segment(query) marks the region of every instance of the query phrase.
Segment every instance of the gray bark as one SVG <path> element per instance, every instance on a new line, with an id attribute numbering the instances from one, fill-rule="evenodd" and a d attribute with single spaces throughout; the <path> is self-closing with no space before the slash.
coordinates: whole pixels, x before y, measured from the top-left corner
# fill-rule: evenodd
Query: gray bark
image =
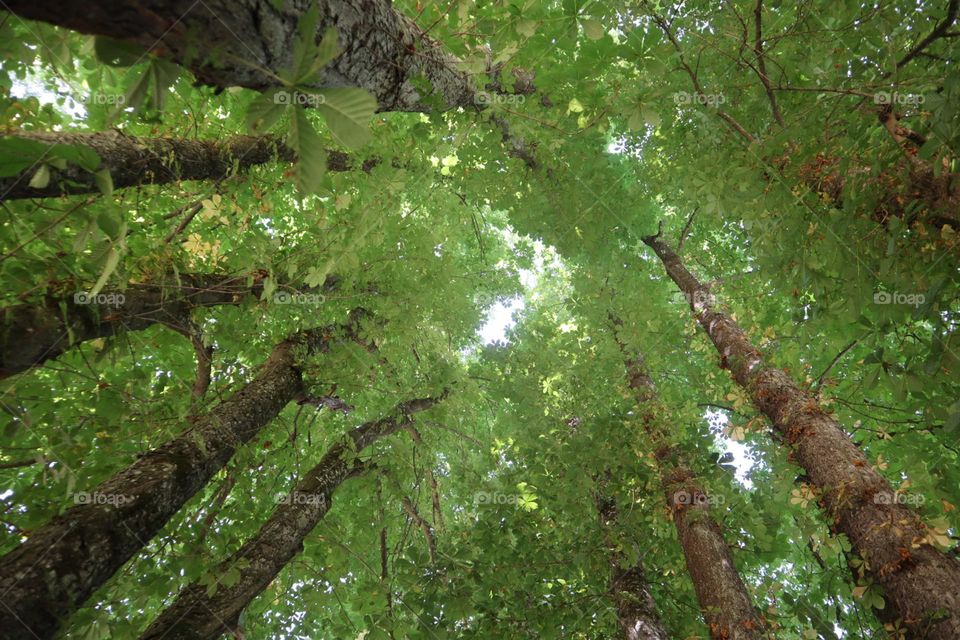
<path id="1" fill-rule="evenodd" d="M 444 397 L 445 393 L 439 397 L 419 399 L 401 403 L 390 416 L 364 424 L 348 432 L 341 441 L 331 447 L 319 462 L 276 509 L 254 537 L 249 540 L 235 553 L 210 571 L 218 576 L 239 564 L 241 577 L 234 586 L 219 585 L 212 596 L 208 595 L 206 587 L 196 582 L 184 588 L 174 603 L 159 616 L 142 636 L 140 640 L 160 640 L 164 638 L 176 638 L 184 640 L 215 640 L 223 634 L 237 632 L 237 618 L 250 602 L 265 589 L 292 558 L 303 550 L 303 541 L 331 508 L 332 495 L 339 485 L 362 468 L 348 463 L 346 457 L 413 423 L 412 414 L 429 409 Z"/>
<path id="2" fill-rule="evenodd" d="M 85 33 L 101 35 L 141 46 L 154 54 L 171 59 L 190 69 L 201 83 L 220 88 L 238 86 L 259 90 L 280 86 L 275 75 L 293 68 L 293 51 L 299 20 L 311 4 L 303 1 L 243 0 L 236 2 L 209 0 L 198 3 L 191 0 L 104 0 L 93 3 L 66 3 L 53 0 L 9 0 L 3 7 L 25 18 L 39 20 Z M 422 76 L 432 87 L 431 95 L 448 108 L 473 106 L 476 94 L 467 75 L 457 69 L 458 61 L 408 18 L 396 11 L 388 0 L 328 0 L 319 2 L 320 15 L 316 40 L 330 27 L 337 29 L 345 51 L 322 70 L 315 86 L 336 87 L 355 86 L 367 89 L 376 97 L 381 111 L 430 111 L 414 84 Z"/>
<path id="3" fill-rule="evenodd" d="M 158 323 L 185 330 L 191 310 L 202 307 L 237 304 L 250 296 L 259 296 L 263 289 L 263 277 L 182 274 L 167 281 L 132 283 L 122 290 L 114 289 L 103 291 L 103 304 L 70 295 L 64 297 L 48 296 L 38 303 L 18 305 L 0 310 L 0 379 L 22 372 L 55 358 L 84 341 L 112 336 L 122 331 L 141 330 Z M 331 275 L 323 285 L 325 292 L 336 286 L 337 279 Z M 122 300 L 122 305 L 110 302 Z"/>
<path id="4" fill-rule="evenodd" d="M 26 541 L 0 559 L 0 591 L 3 595 L 0 620 L 3 637 L 10 640 L 33 640 L 53 637 L 62 621 L 159 532 L 162 526 L 228 462 L 236 450 L 251 439 L 292 400 L 302 393 L 301 362 L 308 355 L 327 352 L 335 342 L 357 339 L 357 323 L 363 314 L 356 311 L 347 324 L 306 330 L 295 334 L 276 346 L 256 377 L 239 391 L 194 422 L 185 432 L 148 453 L 95 488 L 85 503 L 75 505 L 34 532 Z"/>
<path id="5" fill-rule="evenodd" d="M 85 146 L 95 151 L 101 157 L 101 168 L 109 169 L 114 188 L 170 183 L 185 180 L 222 180 L 239 171 L 276 161 L 293 162 L 296 155 L 277 136 L 235 136 L 220 140 L 133 137 L 114 130 L 91 133 L 32 132 L 19 131 L 8 136 L 37 141 L 51 146 L 56 144 Z M 71 163 L 64 171 L 51 167 L 49 183 L 41 189 L 29 185 L 35 166 L 13 176 L 0 177 L 0 200 L 8 200 L 92 193 L 99 191 L 93 174 Z M 327 168 L 331 171 L 349 171 L 356 165 L 345 152 L 328 149 L 327 154 Z M 359 166 L 368 172 L 378 161 L 372 158 Z"/>

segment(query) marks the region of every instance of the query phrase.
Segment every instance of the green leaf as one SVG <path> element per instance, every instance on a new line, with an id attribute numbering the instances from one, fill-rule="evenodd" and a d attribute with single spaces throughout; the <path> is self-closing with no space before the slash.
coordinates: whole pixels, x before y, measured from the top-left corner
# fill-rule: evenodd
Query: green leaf
<path id="1" fill-rule="evenodd" d="M 377 108 L 377 102 L 373 95 L 365 90 L 357 88 L 331 88 L 317 92 L 323 99 L 318 108 L 324 116 L 332 134 L 340 143 L 349 148 L 356 149 L 362 146 L 370 140 L 369 122 Z"/>
<path id="2" fill-rule="evenodd" d="M 312 194 L 318 190 L 326 170 L 326 153 L 322 140 L 313 128 L 307 117 L 305 110 L 301 107 L 295 107 L 290 130 L 287 137 L 287 145 L 297 154 L 297 162 L 294 168 L 295 181 L 298 188 L 303 194 Z"/>
<path id="3" fill-rule="evenodd" d="M 28 168 L 44 157 L 51 145 L 34 140 L 11 136 L 0 138 L 0 177 L 16 175 Z"/>
<path id="4" fill-rule="evenodd" d="M 106 65 L 116 67 L 128 67 L 134 65 L 144 58 L 146 51 L 137 45 L 104 36 L 94 36 L 94 50 L 97 60 Z"/>
<path id="5" fill-rule="evenodd" d="M 599 40 L 605 35 L 605 31 L 601 22 L 592 18 L 585 18 L 580 21 L 586 35 L 590 40 Z"/>
<path id="6" fill-rule="evenodd" d="M 39 166 L 29 182 L 29 187 L 36 189 L 43 189 L 48 186 L 50 178 L 50 167 L 44 163 Z"/>
<path id="7" fill-rule="evenodd" d="M 277 88 L 261 93 L 248 105 L 246 116 L 246 123 L 248 128 L 253 131 L 262 133 L 271 129 L 287 107 L 289 102 L 283 99 L 292 93 L 282 88 Z"/>

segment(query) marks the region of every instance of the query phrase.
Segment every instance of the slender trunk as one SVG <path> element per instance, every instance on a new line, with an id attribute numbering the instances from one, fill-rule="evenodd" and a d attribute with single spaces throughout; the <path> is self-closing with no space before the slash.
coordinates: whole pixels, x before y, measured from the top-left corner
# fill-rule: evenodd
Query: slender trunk
<path id="1" fill-rule="evenodd" d="M 673 519 L 689 573 L 711 638 L 719 640 L 756 640 L 767 637 L 764 624 L 753 605 L 719 525 L 711 514 L 710 499 L 697 477 L 684 463 L 678 450 L 669 443 L 669 436 L 661 425 L 658 416 L 668 415 L 668 411 L 660 406 L 656 388 L 640 355 L 630 353 L 616 332 L 622 321 L 610 314 L 615 339 L 624 357 L 629 386 L 634 392 L 643 426 L 653 445 L 661 481 Z"/>
<path id="2" fill-rule="evenodd" d="M 37 303 L 13 306 L 0 311 L 0 379 L 25 371 L 57 357 L 78 344 L 89 340 L 111 336 L 122 331 L 141 330 L 158 323 L 185 330 L 190 311 L 198 307 L 238 304 L 247 297 L 261 295 L 263 288 L 262 278 L 254 278 L 250 282 L 247 276 L 219 276 L 196 274 L 182 274 L 167 281 L 132 283 L 122 290 L 107 290 L 93 298 L 81 292 L 65 297 L 50 296 Z M 336 286 L 337 278 L 330 276 L 321 288 L 328 291 Z"/>
<path id="3" fill-rule="evenodd" d="M 220 140 L 206 140 L 171 138 L 149 138 L 128 136 L 119 131 L 111 130 L 97 133 L 79 133 L 15 132 L 12 137 L 31 140 L 50 145 L 80 145 L 94 150 L 101 158 L 101 168 L 109 169 L 114 188 L 120 188 L 152 184 L 163 184 L 185 180 L 222 180 L 237 172 L 274 161 L 293 162 L 296 155 L 277 136 L 235 136 Z M 66 194 L 96 193 L 98 189 L 94 174 L 71 163 L 63 171 L 50 167 L 50 179 L 44 188 L 36 188 L 29 185 L 34 167 L 15 175 L 0 178 L 0 200 L 62 196 Z M 327 150 L 327 168 L 331 171 L 348 171 L 355 165 L 347 154 L 334 150 Z M 375 158 L 361 164 L 362 170 L 367 171 L 378 162 Z"/>
<path id="4" fill-rule="evenodd" d="M 348 432 L 341 441 L 331 447 L 319 462 L 281 503 L 254 537 L 249 540 L 236 552 L 210 571 L 217 576 L 235 567 L 240 570 L 240 580 L 230 588 L 220 583 L 211 596 L 207 587 L 196 582 L 184 588 L 171 606 L 164 610 L 142 636 L 142 640 L 159 640 L 163 638 L 176 638 L 184 640 L 215 640 L 225 633 L 236 632 L 237 618 L 250 602 L 267 587 L 290 560 L 303 549 L 303 541 L 330 509 L 332 496 L 336 488 L 346 479 L 363 469 L 344 459 L 413 422 L 411 415 L 430 408 L 444 397 L 445 393 L 439 397 L 419 399 L 401 403 L 390 416 L 364 424 Z"/>
<path id="5" fill-rule="evenodd" d="M 52 0 L 9 0 L 3 8 L 25 17 L 86 33 L 106 36 L 145 47 L 157 55 L 170 58 L 191 70 L 200 83 L 223 89 L 234 85 L 259 90 L 281 86 L 277 76 L 294 68 L 294 47 L 300 19 L 311 3 L 277 2 L 273 0 L 245 0 L 239 3 L 222 0 L 207 0 L 199 4 L 191 0 L 104 0 L 94 3 L 65 3 Z M 415 86 L 430 85 L 432 96 L 448 108 L 473 106 L 476 94 L 467 75 L 458 69 L 458 61 L 409 18 L 395 10 L 389 0 L 327 0 L 318 3 L 320 12 L 316 40 L 329 28 L 336 28 L 345 51 L 321 70 L 314 86 L 358 86 L 371 92 L 378 100 L 380 111 L 430 111 Z"/>
<path id="6" fill-rule="evenodd" d="M 36 531 L 18 547 L 0 559 L 0 593 L 4 593 L 0 613 L 0 624 L 5 638 L 29 640 L 53 637 L 61 622 L 149 541 L 165 523 L 229 461 L 236 449 L 251 439 L 303 390 L 300 363 L 304 355 L 327 352 L 335 341 L 357 339 L 357 323 L 362 312 L 354 312 L 348 324 L 301 331 L 277 345 L 255 379 L 201 418 L 182 434 L 146 454 L 98 486 L 80 502 Z"/>
<path id="7" fill-rule="evenodd" d="M 944 640 L 960 638 L 960 563 L 931 544 L 926 527 L 913 509 L 898 503 L 888 482 L 878 473 L 833 417 L 821 408 L 815 398 L 799 388 L 785 371 L 768 366 L 736 322 L 713 306 L 709 292 L 684 266 L 679 257 L 657 235 L 643 239 L 661 259 L 669 276 L 685 294 L 697 320 L 721 354 L 721 366 L 730 370 L 735 381 L 749 393 L 756 407 L 766 415 L 791 448 L 793 459 L 806 471 L 829 518 L 831 529 L 847 535 L 855 551 L 863 558 L 874 581 L 883 587 L 886 601 L 892 605 L 914 637 Z"/>
<path id="8" fill-rule="evenodd" d="M 615 498 L 606 491 L 606 477 L 599 482 L 596 497 L 597 509 L 605 543 L 608 549 L 611 569 L 609 592 L 617 611 L 618 621 L 625 640 L 669 640 L 669 636 L 661 622 L 656 604 L 652 596 L 641 559 L 626 567 L 624 554 L 618 550 L 611 529 L 616 523 L 619 516 Z"/>

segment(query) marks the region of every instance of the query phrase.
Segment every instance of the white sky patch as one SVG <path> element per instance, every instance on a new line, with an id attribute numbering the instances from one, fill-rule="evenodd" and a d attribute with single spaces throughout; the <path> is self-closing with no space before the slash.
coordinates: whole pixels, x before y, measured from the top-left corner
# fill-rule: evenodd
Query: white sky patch
<path id="1" fill-rule="evenodd" d="M 498 341 L 503 342 L 509 342 L 506 337 L 506 332 L 517 324 L 513 313 L 525 309 L 525 303 L 522 297 L 516 296 L 504 302 L 497 301 L 489 310 L 485 321 L 478 331 L 483 344 L 488 345 Z"/>
<path id="2" fill-rule="evenodd" d="M 738 482 L 747 488 L 752 488 L 753 484 L 748 475 L 757 464 L 756 453 L 747 445 L 730 438 L 722 433 L 729 422 L 728 416 L 724 412 L 717 410 L 708 410 L 704 416 L 708 421 L 718 449 L 722 452 L 728 452 L 733 455 L 732 466 L 736 469 L 735 476 Z"/>

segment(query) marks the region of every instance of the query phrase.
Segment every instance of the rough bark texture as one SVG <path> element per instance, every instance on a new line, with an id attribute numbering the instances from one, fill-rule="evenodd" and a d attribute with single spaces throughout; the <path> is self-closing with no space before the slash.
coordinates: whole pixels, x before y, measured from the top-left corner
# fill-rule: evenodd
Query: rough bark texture
<path id="1" fill-rule="evenodd" d="M 600 481 L 596 497 L 599 518 L 610 560 L 611 572 L 609 592 L 617 611 L 618 621 L 625 640 L 669 640 L 669 636 L 662 624 L 655 601 L 652 596 L 641 559 L 631 565 L 625 566 L 624 554 L 619 551 L 611 531 L 618 519 L 618 510 L 615 498 L 607 493 L 605 479 Z"/>
<path id="2" fill-rule="evenodd" d="M 198 3 L 193 0 L 104 0 L 93 3 L 66 3 L 49 0 L 10 0 L 3 7 L 21 16 L 92 34 L 101 35 L 140 45 L 152 53 L 175 61 L 190 69 L 201 83 L 221 88 L 239 86 L 259 90 L 280 86 L 275 75 L 293 68 L 293 47 L 300 19 L 312 3 L 304 0 L 242 0 L 235 2 L 208 0 Z M 474 105 L 475 93 L 469 78 L 457 68 L 458 61 L 409 19 L 396 11 L 388 0 L 327 0 L 319 3 L 317 41 L 328 28 L 336 28 L 344 52 L 322 70 L 315 86 L 358 86 L 368 90 L 377 98 L 381 111 L 429 111 L 414 85 L 418 77 L 424 77 L 432 88 L 432 94 L 449 108 Z"/>
<path id="3" fill-rule="evenodd" d="M 767 637 L 764 623 L 755 609 L 718 524 L 711 514 L 709 497 L 694 474 L 683 462 L 677 448 L 669 444 L 669 438 L 657 417 L 669 414 L 666 409 L 658 406 L 659 401 L 655 385 L 646 369 L 642 356 L 630 352 L 615 331 L 623 322 L 611 315 L 615 338 L 623 355 L 630 389 L 634 392 L 643 426 L 653 445 L 667 504 L 671 512 L 685 560 L 711 638 L 718 640 L 757 640 Z"/>
<path id="4" fill-rule="evenodd" d="M 335 340 L 356 339 L 356 325 L 359 315 L 355 314 L 347 325 L 326 327 L 298 332 L 277 346 L 253 381 L 198 420 L 182 434 L 146 454 L 96 488 L 85 503 L 71 507 L 32 534 L 24 543 L 0 559 L 0 591 L 3 595 L 0 622 L 4 638 L 30 640 L 53 637 L 62 621 L 150 540 L 168 520 L 229 461 L 236 449 L 251 439 L 303 390 L 299 363 L 305 355 L 326 352 Z"/>
<path id="5" fill-rule="evenodd" d="M 182 274 L 177 277 L 171 276 L 169 282 L 130 283 L 124 290 L 109 290 L 102 292 L 106 301 L 122 300 L 122 304 L 92 302 L 84 304 L 73 295 L 62 297 L 49 296 L 39 303 L 19 305 L 0 310 L 0 379 L 22 372 L 59 356 L 72 347 L 87 340 L 112 336 L 122 331 L 141 330 L 158 323 L 185 330 L 191 309 L 207 306 L 237 304 L 246 297 L 261 295 L 263 288 L 263 277 Z M 323 286 L 324 291 L 336 286 L 337 279 L 331 276 Z"/>
<path id="6" fill-rule="evenodd" d="M 176 638 L 186 640 L 215 640 L 223 634 L 237 632 L 237 618 L 250 602 L 266 588 L 289 561 L 303 549 L 303 541 L 330 509 L 332 496 L 336 488 L 359 469 L 345 460 L 351 453 L 356 452 L 412 423 L 411 414 L 428 409 L 441 400 L 442 396 L 409 401 L 399 405 L 393 414 L 380 420 L 366 423 L 347 433 L 341 441 L 331 447 L 319 462 L 276 509 L 254 537 L 211 572 L 218 576 L 239 564 L 241 576 L 237 584 L 230 587 L 220 584 L 213 596 L 208 596 L 206 586 L 194 583 L 183 589 L 174 603 L 159 616 L 142 636 L 142 640 L 159 640 L 163 638 Z"/>
<path id="7" fill-rule="evenodd" d="M 207 140 L 168 138 L 148 138 L 128 136 L 115 130 L 93 133 L 52 133 L 19 131 L 9 136 L 37 141 L 46 144 L 80 145 L 93 149 L 101 157 L 101 168 L 109 169 L 114 188 L 169 183 L 184 180 L 221 180 L 239 171 L 274 161 L 293 162 L 295 153 L 276 136 L 235 136 L 220 140 Z M 93 174 L 72 163 L 63 171 L 50 167 L 49 183 L 43 189 L 31 187 L 29 183 L 35 168 L 27 169 L 19 174 L 0 178 L 0 200 L 7 200 L 91 193 L 99 191 Z M 331 171 L 348 171 L 357 166 L 345 152 L 328 149 L 327 154 L 327 168 Z M 379 162 L 370 158 L 358 166 L 367 172 Z"/>
<path id="8" fill-rule="evenodd" d="M 960 562 L 927 543 L 927 529 L 914 509 L 897 503 L 889 483 L 874 468 L 833 417 L 826 413 L 812 396 L 799 388 L 785 371 L 765 365 L 760 354 L 737 324 L 711 304 L 708 290 L 685 268 L 680 259 L 657 235 L 643 239 L 660 257 L 670 277 L 685 294 L 698 321 L 721 355 L 721 366 L 730 370 L 736 382 L 748 392 L 757 408 L 765 414 L 792 449 L 792 457 L 806 472 L 819 494 L 819 502 L 826 512 L 833 530 L 847 535 L 857 553 L 866 560 L 872 578 L 883 587 L 886 601 L 896 610 L 913 637 L 943 640 L 960 638 Z"/>

